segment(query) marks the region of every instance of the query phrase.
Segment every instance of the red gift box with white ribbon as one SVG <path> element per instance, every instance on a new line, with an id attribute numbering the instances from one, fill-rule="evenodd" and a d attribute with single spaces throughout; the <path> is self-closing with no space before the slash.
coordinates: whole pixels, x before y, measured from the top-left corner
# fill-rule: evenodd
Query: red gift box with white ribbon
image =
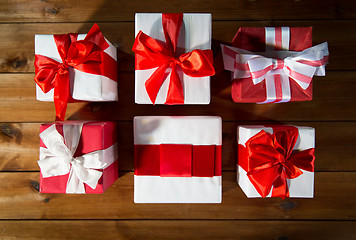
<path id="1" fill-rule="evenodd" d="M 113 184 L 118 177 L 117 142 L 116 123 L 112 122 L 95 122 L 73 121 L 68 121 L 64 122 L 48 123 L 40 125 L 40 159 L 38 162 L 40 169 L 40 193 L 61 193 L 96 194 L 103 193 L 109 186 Z"/>
<path id="2" fill-rule="evenodd" d="M 222 194 L 221 159 L 222 129 L 221 117 L 199 116 L 170 117 L 168 116 L 143 116 L 134 118 L 135 169 L 134 178 L 134 199 L 135 203 L 220 203 Z"/>
<path id="3" fill-rule="evenodd" d="M 237 182 L 247 197 L 251 198 L 260 197 L 278 197 L 283 198 L 290 197 L 313 198 L 314 192 L 314 164 L 315 156 L 314 152 L 315 144 L 315 133 L 314 128 L 308 127 L 303 127 L 276 125 L 264 126 L 258 125 L 239 126 L 237 131 L 238 143 Z"/>
<path id="4" fill-rule="evenodd" d="M 310 101 L 312 98 L 312 79 L 314 75 L 321 76 L 325 76 L 325 66 L 328 60 L 328 47 L 326 42 L 312 47 L 312 27 L 276 27 L 254 28 L 244 27 L 239 29 L 232 42 L 232 46 L 222 45 L 222 50 L 225 69 L 232 72 L 232 99 L 237 102 L 276 103 L 294 101 Z"/>
<path id="5" fill-rule="evenodd" d="M 96 102 L 105 101 L 117 101 L 118 97 L 117 88 L 117 50 L 102 34 L 97 24 L 94 25 L 87 34 L 80 34 L 74 33 L 54 35 L 35 35 L 35 70 L 36 94 L 37 100 L 44 101 L 54 101 L 56 109 L 56 115 L 58 120 L 64 120 L 67 106 L 67 103 L 81 101 L 92 101 Z"/>

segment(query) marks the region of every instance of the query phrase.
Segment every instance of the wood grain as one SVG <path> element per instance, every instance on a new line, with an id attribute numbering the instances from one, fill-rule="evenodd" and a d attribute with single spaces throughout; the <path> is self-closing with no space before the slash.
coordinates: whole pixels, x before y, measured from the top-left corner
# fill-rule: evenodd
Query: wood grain
<path id="1" fill-rule="evenodd" d="M 81 119 L 94 120 L 104 120 L 131 121 L 135 115 L 217 115 L 222 117 L 224 121 L 352 121 L 356 120 L 356 96 L 353 91 L 356 87 L 356 72 L 352 71 L 342 72 L 327 72 L 327 77 L 314 77 L 314 96 L 311 102 L 294 102 L 278 104 L 248 104 L 234 103 L 230 98 L 231 84 L 228 72 L 223 72 L 212 78 L 211 85 L 212 103 L 208 105 L 172 106 L 134 104 L 134 73 L 119 73 L 119 101 L 106 103 L 80 103 L 68 104 L 67 118 L 73 120 Z M 0 119 L 4 122 L 49 122 L 54 121 L 55 113 L 53 103 L 45 102 L 40 102 L 35 99 L 35 84 L 33 80 L 33 74 L 0 74 Z"/>
<path id="2" fill-rule="evenodd" d="M 237 0 L 233 2 L 228 0 L 206 1 L 187 1 L 173 0 L 168 2 L 163 0 L 153 0 L 148 2 L 143 0 L 133 1 L 84 0 L 79 0 L 74 4 L 70 1 L 57 0 L 51 1 L 37 1 L 15 0 L 8 4 L 4 4 L 0 5 L 0 22 L 75 22 L 98 21 L 133 21 L 135 12 L 178 12 L 194 12 L 211 12 L 214 20 L 242 20 L 281 19 L 355 19 L 356 16 L 353 10 L 356 6 L 355 2 L 351 0 L 343 1 L 331 0 L 327 2 L 313 1 L 308 2 L 307 8 L 304 1 L 251 1 Z"/>
<path id="3" fill-rule="evenodd" d="M 316 171 L 356 171 L 356 122 L 305 122 L 301 123 L 295 122 L 288 122 L 288 124 L 294 124 L 314 127 L 316 130 Z M 0 126 L 1 131 L 0 136 L 0 171 L 39 171 L 37 161 L 39 154 L 39 123 L 2 123 Z M 119 158 L 119 169 L 122 171 L 133 171 L 133 161 L 134 157 L 133 142 L 133 129 L 132 122 L 118 122 L 118 138 L 119 146 L 118 150 Z M 223 163 L 223 170 L 235 170 L 236 158 L 236 129 L 238 124 L 259 124 L 264 122 L 223 122 L 223 150 L 222 155 Z"/>
<path id="4" fill-rule="evenodd" d="M 129 1 L 85 0 L 70 1 L 66 0 L 15 0 L 0 2 L 0 235 L 0 239 L 267 239 L 282 240 L 305 239 L 352 239 L 356 234 L 356 110 L 356 80 L 356 65 L 354 59 L 356 52 L 356 1 L 348 0 L 309 1 L 303 0 L 273 1 L 239 0 L 200 0 L 196 1 L 174 0 Z M 40 102 L 35 100 L 34 65 L 34 34 L 58 34 L 72 32 L 86 33 L 94 22 L 98 23 L 105 37 L 118 48 L 119 92 L 119 101 L 110 103 L 82 103 L 68 104 L 67 119 L 109 120 L 118 121 L 120 167 L 120 178 L 102 195 L 38 194 L 39 180 L 37 161 L 40 123 L 54 121 L 55 112 L 53 103 Z M 133 204 L 133 152 L 132 119 L 138 115 L 220 115 L 223 119 L 223 204 Z M 204 106 L 164 106 L 138 105 L 134 103 L 134 55 L 131 49 L 134 39 L 134 16 L 136 12 L 211 12 L 213 19 L 212 47 L 217 75 L 211 81 L 211 104 Z M 313 44 L 329 41 L 330 61 L 327 67 L 327 77 L 314 77 L 314 96 L 311 102 L 265 105 L 233 103 L 230 96 L 231 86 L 229 73 L 222 70 L 220 43 L 230 43 L 238 28 L 244 26 L 258 27 L 271 26 L 313 26 Z M 236 155 L 236 127 L 240 124 L 280 123 L 310 126 L 316 128 L 315 199 L 248 199 L 236 183 L 235 165 Z"/>
<path id="5" fill-rule="evenodd" d="M 66 221 L 5 221 L 0 221 L 0 238 L 9 239 L 50 239 L 54 240 L 61 239 L 116 239 L 120 240 L 129 239 L 151 239 L 158 240 L 207 239 L 211 240 L 230 239 L 266 239 L 287 240 L 302 239 L 349 240 L 350 235 L 356 235 L 355 221 L 340 222 L 336 221 L 269 221 L 217 220 L 210 220 L 202 221 L 190 220 L 178 221 L 174 220 L 166 221 L 157 220 L 153 221 L 139 220 L 118 220 L 120 221 L 109 220 L 97 221 L 99 220 L 79 221 L 68 220 Z"/>
<path id="6" fill-rule="evenodd" d="M 91 195 L 41 194 L 37 192 L 39 173 L 0 173 L 0 202 L 1 206 L 0 219 L 217 219 L 255 219 L 272 219 L 281 220 L 285 219 L 296 220 L 356 220 L 356 211 L 354 198 L 356 197 L 356 172 L 316 173 L 315 178 L 315 199 L 288 199 L 284 200 L 276 198 L 264 199 L 248 199 L 236 183 L 236 172 L 223 172 L 223 202 L 219 204 L 133 204 L 133 173 L 121 173 L 119 179 L 102 195 Z"/>
<path id="7" fill-rule="evenodd" d="M 327 25 L 325 21 L 315 20 L 309 21 L 221 21 L 213 22 L 213 30 L 212 34 L 213 41 L 212 48 L 216 56 L 220 51 L 220 42 L 228 43 L 231 42 L 239 27 L 246 26 L 262 27 L 269 26 L 313 26 L 313 41 L 316 44 L 328 41 L 330 53 L 330 63 L 327 67 L 328 70 L 356 70 L 356 66 L 352 60 L 356 53 L 356 49 L 351 47 L 356 41 L 356 20 L 340 20 L 328 21 Z M 94 23 L 41 23 L 35 24 L 31 23 L 27 24 L 20 23 L 18 24 L 1 24 L 0 29 L 2 33 L 2 37 L 0 40 L 0 72 L 34 72 L 34 34 L 62 34 L 71 32 L 86 33 Z M 111 23 L 100 23 L 99 25 L 105 37 L 118 48 L 118 67 L 121 72 L 134 71 L 134 54 L 131 49 L 134 41 L 134 22 L 113 22 Z M 349 34 L 344 35 L 344 29 L 348 29 Z"/>

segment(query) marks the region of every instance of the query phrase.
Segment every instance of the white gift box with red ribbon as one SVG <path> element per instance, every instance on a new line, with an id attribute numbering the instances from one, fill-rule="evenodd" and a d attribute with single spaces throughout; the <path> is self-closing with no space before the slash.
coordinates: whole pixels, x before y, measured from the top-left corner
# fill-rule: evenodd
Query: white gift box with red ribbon
<path id="1" fill-rule="evenodd" d="M 135 164 L 134 187 L 134 203 L 220 203 L 222 196 L 221 157 L 222 131 L 221 117 L 196 116 L 188 117 L 146 116 L 144 117 L 134 117 L 134 124 Z"/>
<path id="2" fill-rule="evenodd" d="M 97 75 L 80 71 L 69 66 L 70 86 L 71 97 L 76 100 L 87 101 L 118 101 L 117 84 L 117 79 L 114 80 L 102 75 Z M 58 62 L 62 63 L 53 35 L 35 35 L 35 54 L 44 56 L 53 59 Z M 48 101 L 53 102 L 54 88 L 45 94 L 37 84 L 36 86 L 36 98 L 40 101 Z M 117 61 L 117 49 L 107 39 L 106 41 L 109 45 L 109 47 L 103 51 Z M 85 38 L 86 34 L 78 34 L 77 40 L 82 40 Z"/>
<path id="3" fill-rule="evenodd" d="M 252 198 L 257 198 L 261 196 L 254 186 L 249 178 L 247 173 L 247 169 L 245 169 L 239 165 L 239 162 L 247 160 L 241 158 L 241 146 L 245 148 L 248 141 L 257 134 L 261 132 L 262 130 L 268 133 L 273 134 L 274 132 L 273 128 L 268 126 L 258 125 L 247 125 L 243 126 L 238 126 L 237 131 L 239 149 L 237 169 L 237 181 L 239 185 L 247 197 Z M 288 197 L 297 198 L 313 198 L 314 194 L 314 172 L 301 169 L 302 174 L 296 178 L 290 179 L 287 178 L 287 180 L 289 195 Z M 315 148 L 315 132 L 314 128 L 309 127 L 293 126 L 298 129 L 298 138 L 294 147 L 293 150 L 297 151 L 301 151 Z M 271 190 L 267 197 L 272 197 L 273 186 Z"/>
<path id="4" fill-rule="evenodd" d="M 211 21 L 211 14 L 197 14 L 183 13 L 183 22 L 179 33 L 177 47 L 177 53 L 182 54 L 197 49 L 211 49 L 211 38 L 212 34 Z M 183 86 L 184 98 L 184 104 L 210 104 L 210 77 L 191 77 L 181 72 L 179 75 Z M 141 31 L 155 39 L 165 42 L 165 38 L 162 23 L 162 13 L 136 13 L 135 18 L 135 36 Z M 145 87 L 145 83 L 155 71 L 157 68 L 142 70 L 135 70 L 135 102 L 139 104 L 152 104 Z M 167 96 L 171 72 L 168 68 L 166 72 L 167 75 L 158 93 L 155 104 L 164 104 L 166 100 Z"/>

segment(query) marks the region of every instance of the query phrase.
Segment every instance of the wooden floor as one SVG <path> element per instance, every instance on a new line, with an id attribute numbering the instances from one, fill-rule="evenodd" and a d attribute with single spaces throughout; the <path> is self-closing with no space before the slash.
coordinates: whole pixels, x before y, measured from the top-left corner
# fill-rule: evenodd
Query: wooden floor
<path id="1" fill-rule="evenodd" d="M 280 1 L 234 0 L 197 1 L 187 0 L 116 1 L 104 0 L 47 0 L 37 1 L 15 0 L 10 1 L 0 0 L 0 205 L 0 239 L 274 239 L 278 240 L 299 239 L 354 239 L 356 235 L 356 93 L 356 1 L 350 0 L 339 1 L 335 0 L 322 1 L 290 0 Z M 328 40 L 330 53 L 330 63 L 327 67 L 327 77 L 314 77 L 314 100 L 309 102 L 277 104 L 273 105 L 239 104 L 231 102 L 229 73 L 217 66 L 217 74 L 212 79 L 212 98 L 210 106 L 163 106 L 135 105 L 134 100 L 134 55 L 131 49 L 134 38 L 134 12 L 211 12 L 213 17 L 213 52 L 218 56 L 220 42 L 229 43 L 240 26 L 313 26 L 314 45 Z M 39 169 L 37 163 L 39 151 L 39 124 L 54 121 L 55 112 L 53 103 L 36 102 L 34 76 L 34 35 L 75 32 L 86 33 L 94 22 L 98 23 L 104 34 L 119 50 L 119 102 L 109 103 L 78 103 L 69 105 L 67 113 L 68 119 L 113 120 L 118 122 L 120 169 L 120 179 L 102 195 L 83 195 L 39 194 Z M 133 155 L 132 118 L 138 115 L 219 115 L 223 120 L 223 204 L 133 204 Z M 316 127 L 316 152 L 315 199 L 247 199 L 236 183 L 235 165 L 236 153 L 236 127 L 240 124 L 279 122 Z"/>

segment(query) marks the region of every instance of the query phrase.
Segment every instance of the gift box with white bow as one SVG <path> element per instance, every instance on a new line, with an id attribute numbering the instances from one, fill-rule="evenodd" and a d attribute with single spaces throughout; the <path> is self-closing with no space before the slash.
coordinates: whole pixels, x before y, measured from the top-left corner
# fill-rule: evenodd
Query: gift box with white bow
<path id="1" fill-rule="evenodd" d="M 117 140 L 116 123 L 112 122 L 96 122 L 68 121 L 66 122 L 47 123 L 40 126 L 40 159 L 38 162 L 40 169 L 40 192 L 45 193 L 91 193 L 96 194 L 103 193 L 109 186 L 113 184 L 118 177 L 117 146 Z"/>
<path id="2" fill-rule="evenodd" d="M 284 198 L 288 197 L 313 198 L 314 186 L 314 163 L 315 157 L 314 153 L 315 141 L 315 133 L 314 128 L 277 125 L 266 126 L 256 125 L 239 126 L 237 134 L 238 136 L 238 152 L 237 181 L 240 186 L 247 197 L 251 198 L 262 197 L 277 197 Z"/>
<path id="3" fill-rule="evenodd" d="M 199 116 L 170 117 L 168 116 L 143 116 L 145 117 L 134 117 L 135 170 L 134 177 L 134 203 L 220 203 L 222 192 L 221 161 L 222 125 L 221 117 Z"/>
<path id="4" fill-rule="evenodd" d="M 312 47 L 312 27 L 281 27 L 247 28 L 244 27 L 239 29 L 232 42 L 232 46 L 222 45 L 223 60 L 225 69 L 232 72 L 232 97 L 235 102 L 245 102 L 272 103 L 294 101 L 308 101 L 312 99 L 312 79 L 314 75 L 319 76 L 325 76 L 325 66 L 328 60 L 328 47 L 326 42 Z"/>
<path id="5" fill-rule="evenodd" d="M 211 50 L 211 37 L 212 33 L 211 24 L 211 14 L 197 14 L 179 13 L 175 14 L 147 13 L 137 13 L 135 16 L 135 34 L 136 38 L 132 49 L 135 53 L 135 102 L 139 104 L 210 104 L 210 76 L 214 75 L 215 71 L 213 65 L 213 55 Z"/>
<path id="6" fill-rule="evenodd" d="M 102 34 L 96 23 L 87 34 L 78 34 L 74 33 L 57 35 L 35 35 L 35 68 L 36 94 L 37 100 L 44 101 L 55 101 L 57 116 L 60 120 L 64 120 L 65 111 L 68 102 L 83 101 L 93 101 L 97 102 L 104 101 L 117 101 L 118 97 L 117 88 L 117 50 Z"/>

